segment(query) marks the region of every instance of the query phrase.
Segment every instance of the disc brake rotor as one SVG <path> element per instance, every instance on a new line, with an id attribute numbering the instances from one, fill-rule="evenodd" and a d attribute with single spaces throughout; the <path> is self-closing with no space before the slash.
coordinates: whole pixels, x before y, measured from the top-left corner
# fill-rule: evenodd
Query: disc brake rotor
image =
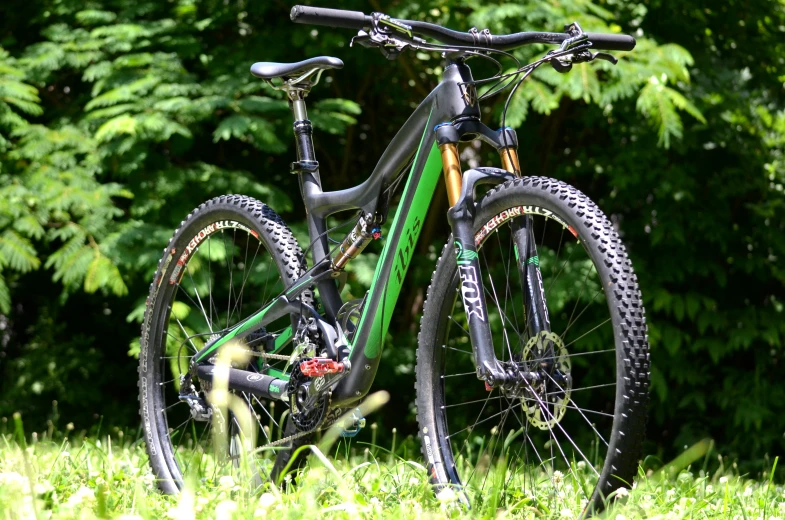
<path id="1" fill-rule="evenodd" d="M 527 395 L 522 398 L 522 406 L 531 425 L 543 430 L 552 429 L 565 415 L 569 401 L 572 386 L 571 363 L 568 353 L 563 341 L 559 335 L 548 331 L 543 331 L 529 339 L 524 348 L 523 355 L 523 361 L 530 366 L 532 371 L 536 371 L 542 375 L 541 382 L 536 386 L 531 386 Z M 553 361 L 549 374 L 542 365 Z M 549 346 L 554 355 L 548 356 Z"/>

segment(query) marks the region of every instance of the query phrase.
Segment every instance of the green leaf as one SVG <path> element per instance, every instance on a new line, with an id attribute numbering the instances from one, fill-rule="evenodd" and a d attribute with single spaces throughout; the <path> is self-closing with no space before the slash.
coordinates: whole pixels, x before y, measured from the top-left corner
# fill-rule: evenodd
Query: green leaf
<path id="1" fill-rule="evenodd" d="M 0 272 L 0 312 L 6 314 L 10 312 L 11 306 L 11 297 L 9 289 L 7 285 L 4 277 L 1 270 Z"/>
<path id="2" fill-rule="evenodd" d="M 41 263 L 31 242 L 27 239 L 22 237 L 12 230 L 8 229 L 0 235 L 0 266 L 8 266 L 17 271 L 25 273 L 39 268 Z"/>
<path id="3" fill-rule="evenodd" d="M 330 99 L 325 99 L 318 102 L 314 105 L 317 110 L 328 112 L 340 112 L 355 115 L 361 115 L 362 110 L 359 104 L 351 100 L 336 98 L 332 98 Z"/>
<path id="4" fill-rule="evenodd" d="M 128 290 L 116 265 L 104 255 L 97 253 L 92 261 L 89 265 L 84 280 L 84 290 L 88 293 L 94 293 L 100 289 L 109 290 L 117 296 L 122 296 L 127 294 Z"/>
<path id="5" fill-rule="evenodd" d="M 83 25 L 92 25 L 107 24 L 113 22 L 116 18 L 117 15 L 113 12 L 90 9 L 91 10 L 84 10 L 76 13 L 75 18 Z"/>
<path id="6" fill-rule="evenodd" d="M 123 135 L 136 135 L 137 127 L 137 120 L 129 115 L 124 114 L 113 118 L 103 124 L 98 130 L 95 135 L 95 137 L 98 141 L 105 142 L 109 141 L 118 136 Z"/>

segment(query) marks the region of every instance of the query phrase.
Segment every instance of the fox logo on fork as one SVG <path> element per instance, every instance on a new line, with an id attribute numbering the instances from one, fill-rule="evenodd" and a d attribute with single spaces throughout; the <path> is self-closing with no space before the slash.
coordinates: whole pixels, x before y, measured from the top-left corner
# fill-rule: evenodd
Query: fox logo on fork
<path id="1" fill-rule="evenodd" d="M 480 293 L 477 281 L 477 275 L 474 266 L 459 265 L 459 273 L 461 280 L 461 292 L 463 301 L 467 314 L 467 319 L 474 315 L 484 322 L 485 318 L 480 299 Z"/>

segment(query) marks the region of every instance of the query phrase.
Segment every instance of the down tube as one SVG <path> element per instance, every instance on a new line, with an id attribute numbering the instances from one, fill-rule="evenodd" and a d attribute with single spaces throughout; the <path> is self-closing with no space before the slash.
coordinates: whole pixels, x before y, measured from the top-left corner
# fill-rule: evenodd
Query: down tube
<path id="1" fill-rule="evenodd" d="M 414 162 L 412 173 L 407 182 L 376 269 L 366 305 L 351 345 L 352 372 L 340 383 L 333 393 L 333 405 L 345 404 L 363 397 L 369 390 L 379 365 L 384 340 L 411 260 L 442 169 L 441 156 L 435 142 L 429 119 Z"/>

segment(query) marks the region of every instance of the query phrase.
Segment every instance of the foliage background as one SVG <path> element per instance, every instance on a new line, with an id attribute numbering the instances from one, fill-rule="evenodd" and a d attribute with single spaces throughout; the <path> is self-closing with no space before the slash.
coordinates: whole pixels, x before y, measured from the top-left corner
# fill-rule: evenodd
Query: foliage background
<path id="1" fill-rule="evenodd" d="M 309 97 L 309 114 L 317 128 L 317 149 L 326 189 L 346 188 L 366 178 L 397 128 L 440 77 L 438 56 L 407 54 L 392 63 L 373 50 L 347 47 L 351 32 L 295 25 L 288 22 L 289 2 L 230 0 L 10 0 L 0 4 L 0 416 L 22 410 L 29 428 L 63 418 L 85 428 L 102 416 L 113 425 L 137 425 L 134 347 L 148 285 L 162 248 L 181 219 L 204 199 L 230 192 L 247 193 L 271 204 L 305 241 L 295 178 L 287 172 L 293 153 L 289 111 L 279 96 L 247 73 L 254 61 L 294 61 L 320 54 L 341 56 L 347 67 L 330 75 Z M 507 119 L 518 128 L 525 173 L 552 176 L 574 184 L 597 201 L 623 234 L 639 276 L 650 323 L 653 392 L 648 451 L 664 458 L 701 437 L 714 437 L 721 452 L 754 465 L 782 451 L 785 426 L 785 389 L 782 384 L 785 229 L 785 158 L 785 3 L 781 0 L 722 1 L 529 0 L 513 2 L 466 0 L 381 1 L 340 0 L 329 6 L 438 22 L 457 29 L 489 27 L 493 33 L 557 29 L 575 19 L 587 30 L 635 33 L 640 44 L 617 65 L 585 64 L 564 77 L 544 69 L 516 96 Z M 388 370 L 380 372 L 376 385 L 394 392 L 380 429 L 414 430 L 412 379 L 416 328 L 433 263 L 447 235 L 444 190 L 440 189 L 425 227 L 384 355 Z M 376 257 L 373 249 L 354 265 L 353 284 L 366 285 Z M 484 106 L 490 125 L 499 122 L 501 98 Z M 478 162 L 494 165 L 499 159 L 480 151 Z M 523 59 L 545 51 L 541 47 L 520 51 Z M 475 77 L 488 71 L 476 64 Z"/>

